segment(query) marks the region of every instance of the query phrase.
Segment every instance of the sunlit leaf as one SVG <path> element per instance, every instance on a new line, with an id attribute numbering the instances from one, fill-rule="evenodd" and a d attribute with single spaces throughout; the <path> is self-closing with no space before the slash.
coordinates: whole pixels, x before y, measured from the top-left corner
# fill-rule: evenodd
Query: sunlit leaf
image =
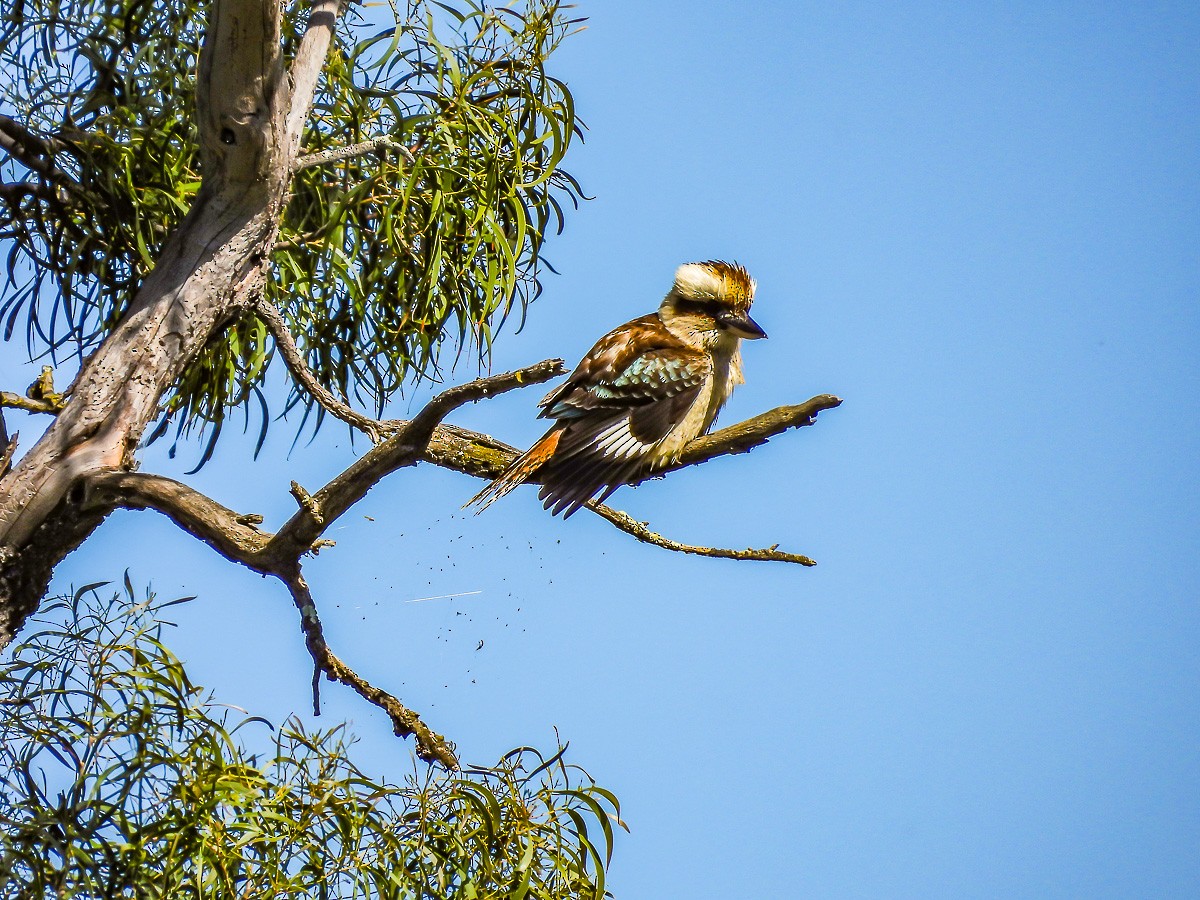
<path id="1" fill-rule="evenodd" d="M 113 597 L 101 597 L 97 584 L 49 602 L 0 673 L 0 881 L 24 886 L 23 898 L 155 897 L 475 897 L 600 898 L 612 840 L 609 817 L 620 811 L 615 797 L 569 763 L 563 746 L 548 757 L 527 746 L 507 753 L 496 767 L 474 767 L 458 775 L 416 766 L 402 785 L 370 778 L 353 764 L 345 725 L 314 732 L 293 718 L 273 732 L 239 726 L 265 721 L 253 715 L 231 721 L 231 710 L 192 685 L 180 660 L 163 645 L 161 611 L 176 601 L 134 601 L 131 583 Z M 588 837 L 597 826 L 606 835 L 603 853 Z"/>

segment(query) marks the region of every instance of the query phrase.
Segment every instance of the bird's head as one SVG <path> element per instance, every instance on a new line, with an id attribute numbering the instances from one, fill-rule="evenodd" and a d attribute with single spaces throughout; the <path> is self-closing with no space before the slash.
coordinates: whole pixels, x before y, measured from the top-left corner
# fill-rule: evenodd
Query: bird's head
<path id="1" fill-rule="evenodd" d="M 747 271 L 738 264 L 719 261 L 686 263 L 677 269 L 673 286 L 660 307 L 659 314 L 665 324 L 680 336 L 686 335 L 705 344 L 736 343 L 736 339 L 757 339 L 767 337 L 766 333 L 749 315 L 756 284 Z"/>

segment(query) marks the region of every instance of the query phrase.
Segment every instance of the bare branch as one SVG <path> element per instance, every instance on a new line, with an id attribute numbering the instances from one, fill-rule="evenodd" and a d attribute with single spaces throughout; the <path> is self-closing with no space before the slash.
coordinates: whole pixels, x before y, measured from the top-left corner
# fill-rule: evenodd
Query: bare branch
<path id="1" fill-rule="evenodd" d="M 778 543 L 769 548 L 737 550 L 684 544 L 667 538 L 649 529 L 648 523 L 639 522 L 624 512 L 590 500 L 585 507 L 640 541 L 673 551 L 709 557 L 743 560 L 788 562 L 810 567 L 816 565 L 815 561 L 806 556 L 778 550 Z"/>
<path id="2" fill-rule="evenodd" d="M 310 7 L 308 24 L 297 51 L 289 73 L 292 85 L 291 103 L 286 125 L 288 138 L 293 149 L 298 147 L 309 112 L 319 75 L 322 70 L 340 10 L 340 3 L 336 0 L 314 0 Z"/>
<path id="3" fill-rule="evenodd" d="M 379 443 L 384 430 L 397 430 L 403 423 L 382 423 L 351 408 L 347 403 L 336 398 L 316 377 L 307 366 L 281 312 L 265 298 L 260 298 L 255 306 L 255 312 L 266 325 L 290 372 L 303 389 L 323 408 L 337 418 L 366 433 L 373 443 Z"/>
<path id="4" fill-rule="evenodd" d="M 787 430 L 813 424 L 819 412 L 839 406 L 843 400 L 832 395 L 817 395 L 801 404 L 779 407 L 691 442 L 684 450 L 676 463 L 649 474 L 647 478 L 658 477 L 675 470 L 702 463 L 717 456 L 747 452 L 770 438 Z M 423 456 L 424 460 L 438 466 L 480 478 L 494 479 L 521 453 L 518 449 L 489 435 L 450 425 L 441 425 L 436 430 Z M 529 483 L 538 483 L 535 476 Z"/>
<path id="5" fill-rule="evenodd" d="M 385 434 L 407 431 L 406 443 L 427 443 L 442 419 L 459 406 L 526 385 L 541 382 L 565 373 L 562 360 L 549 360 L 512 373 L 480 379 L 465 385 L 453 387 L 435 397 L 414 420 L 377 420 L 355 410 L 344 401 L 337 398 L 321 383 L 307 366 L 281 312 L 263 298 L 255 304 L 255 312 L 265 323 L 290 372 L 303 389 L 323 408 L 337 418 L 364 432 L 377 445 Z"/>
<path id="6" fill-rule="evenodd" d="M 110 508 L 155 509 L 229 559 L 261 573 L 274 575 L 286 585 L 300 614 L 306 646 L 318 671 L 348 686 L 389 715 L 396 735 L 415 738 L 420 758 L 456 769 L 457 763 L 452 746 L 395 697 L 363 679 L 329 649 L 309 587 L 302 576 L 300 557 L 320 544 L 320 534 L 383 478 L 397 469 L 424 460 L 482 477 L 495 477 L 518 451 L 485 435 L 441 423 L 444 417 L 460 406 L 519 387 L 548 380 L 566 371 L 561 360 L 548 360 L 522 370 L 481 379 L 446 390 L 430 401 L 412 421 L 401 423 L 399 432 L 375 447 L 312 496 L 294 481 L 291 490 L 301 508 L 274 536 L 256 529 L 261 517 L 238 514 L 184 484 L 160 476 L 127 472 L 104 472 L 87 477 L 85 509 L 101 513 Z M 825 394 L 800 405 L 776 409 L 691 444 L 683 456 L 693 465 L 724 453 L 745 452 L 786 429 L 810 424 L 818 411 L 838 405 L 841 401 Z M 685 544 L 662 536 L 626 513 L 590 501 L 588 509 L 640 541 L 677 552 L 741 560 L 779 561 L 809 566 L 816 564 L 810 558 L 772 548 L 736 550 Z M 314 710 L 319 714 L 319 675 L 314 675 Z"/>
<path id="7" fill-rule="evenodd" d="M 843 401 L 836 396 L 824 394 L 816 396 L 801 404 L 779 407 L 695 440 L 686 447 L 677 462 L 652 474 L 658 475 L 681 468 L 699 464 L 718 456 L 745 453 L 766 442 L 772 437 L 793 428 L 811 426 L 814 422 L 819 412 L 840 406 Z"/>
<path id="8" fill-rule="evenodd" d="M 229 559 L 264 574 L 280 575 L 291 570 L 303 555 L 331 543 L 319 540 L 321 534 L 387 474 L 420 461 L 434 432 L 473 434 L 450 426 L 437 427 L 440 419 L 462 405 L 522 386 L 543 382 L 564 372 L 562 360 L 548 360 L 525 369 L 481 379 L 448 389 L 433 399 L 411 422 L 395 422 L 403 430 L 383 443 L 376 446 L 313 495 L 292 481 L 291 491 L 301 509 L 275 535 L 256 529 L 262 517 L 237 513 L 183 483 L 159 475 L 115 470 L 99 471 L 85 477 L 85 509 L 104 513 L 114 508 L 151 509 L 161 513 Z M 517 451 L 498 444 L 512 455 Z"/>
<path id="9" fill-rule="evenodd" d="M 350 687 L 366 700 L 384 711 L 391 720 L 395 734 L 401 737 L 414 736 L 417 755 L 426 762 L 437 762 L 449 769 L 458 769 L 458 762 L 451 744 L 441 735 L 431 730 L 416 713 L 406 707 L 394 696 L 372 685 L 352 670 L 331 651 L 324 638 L 323 630 L 311 592 L 297 563 L 292 569 L 278 575 L 287 587 L 301 616 L 301 625 L 307 648 L 316 666 L 331 680 L 340 682 Z M 318 682 L 314 680 L 314 708 L 319 714 Z"/>
<path id="10" fill-rule="evenodd" d="M 819 395 L 801 404 L 777 408 L 694 441 L 685 448 L 678 462 L 645 476 L 652 478 L 723 455 L 747 452 L 787 429 L 811 425 L 820 411 L 837 407 L 843 401 L 831 395 Z M 436 430 L 423 455 L 424 461 L 480 478 L 495 479 L 521 452 L 487 435 L 444 424 Z M 662 536 L 623 512 L 591 501 L 587 508 L 638 540 L 673 551 L 720 558 L 789 562 L 807 566 L 816 565 L 809 557 L 778 550 L 776 545 L 770 548 L 738 550 L 684 544 Z M 536 475 L 529 483 L 537 483 Z"/>
<path id="11" fill-rule="evenodd" d="M 477 379 L 469 383 L 449 388 L 432 399 L 408 425 L 401 437 L 411 443 L 420 445 L 419 455 L 428 444 L 434 431 L 445 417 L 458 408 L 468 403 L 490 398 L 514 389 L 544 382 L 567 373 L 563 359 L 550 359 L 512 372 Z"/>
<path id="12" fill-rule="evenodd" d="M 166 516 L 181 528 L 205 543 L 227 558 L 264 574 L 270 573 L 261 563 L 259 555 L 273 536 L 258 530 L 248 523 L 262 518 L 240 515 L 189 486 L 166 477 L 143 473 L 110 471 L 91 475 L 86 482 L 86 505 L 91 508 L 152 509 Z"/>
<path id="13" fill-rule="evenodd" d="M 410 165 L 414 162 L 413 154 L 407 146 L 389 137 L 383 137 L 338 148 L 333 148 L 298 158 L 294 166 L 294 171 L 353 158 L 382 150 L 397 152 L 404 157 Z"/>
<path id="14" fill-rule="evenodd" d="M 398 737 L 415 736 L 418 757 L 453 769 L 458 767 L 452 747 L 443 736 L 434 732 L 392 695 L 369 684 L 333 653 L 325 642 L 323 631 L 310 590 L 303 578 L 298 558 L 280 566 L 271 566 L 262 552 L 274 536 L 260 531 L 250 523 L 262 522 L 260 516 L 239 515 L 190 487 L 165 477 L 141 473 L 107 472 L 87 478 L 86 508 L 105 511 L 113 508 L 152 509 L 165 515 L 186 531 L 210 546 L 226 558 L 264 574 L 274 575 L 287 587 L 300 614 L 306 646 L 318 669 L 331 679 L 349 686 L 371 703 L 387 713 Z M 318 681 L 314 678 L 314 712 L 319 716 Z"/>
<path id="15" fill-rule="evenodd" d="M 398 432 L 374 447 L 304 502 L 301 509 L 278 532 L 264 553 L 272 561 L 268 564 L 276 568 L 308 551 L 326 528 L 358 501 L 380 480 L 398 469 L 416 464 L 421 461 L 441 419 L 461 405 L 520 387 L 545 381 L 563 374 L 565 370 L 562 360 L 548 360 L 517 371 L 489 377 L 451 388 L 434 398 L 412 421 L 405 423 Z"/>

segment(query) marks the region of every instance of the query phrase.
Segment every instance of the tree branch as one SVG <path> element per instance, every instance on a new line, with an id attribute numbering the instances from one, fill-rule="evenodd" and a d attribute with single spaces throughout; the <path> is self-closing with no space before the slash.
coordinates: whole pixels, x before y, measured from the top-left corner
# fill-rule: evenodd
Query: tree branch
<path id="1" fill-rule="evenodd" d="M 772 437 L 789 429 L 811 425 L 819 412 L 839 406 L 842 401 L 833 395 L 819 395 L 801 404 L 777 408 L 694 441 L 686 447 L 677 462 L 647 475 L 645 479 L 658 477 L 681 468 L 702 463 L 717 456 L 747 452 Z M 423 455 L 424 461 L 483 479 L 494 479 L 518 456 L 520 451 L 487 435 L 444 424 L 436 430 Z M 601 504 L 590 502 L 585 507 L 638 540 L 673 551 L 720 558 L 787 562 L 808 566 L 816 565 L 809 557 L 778 550 L 778 545 L 769 548 L 738 550 L 684 544 L 662 536 L 623 512 Z M 529 483 L 537 483 L 536 475 Z"/>
<path id="2" fill-rule="evenodd" d="M 416 713 L 406 707 L 394 696 L 372 685 L 352 670 L 331 651 L 325 640 L 321 623 L 309 588 L 302 575 L 299 564 L 295 564 L 292 568 L 277 575 L 287 587 L 300 614 L 306 646 L 317 668 L 330 679 L 347 685 L 366 700 L 384 711 L 392 721 L 394 733 L 401 737 L 415 737 L 417 755 L 427 762 L 437 762 L 449 769 L 458 769 L 458 763 L 451 744 L 441 735 L 431 730 Z M 314 680 L 314 711 L 319 714 L 318 680 Z"/>
<path id="3" fill-rule="evenodd" d="M 484 378 L 446 390 L 430 401 L 420 413 L 393 435 L 368 451 L 344 471 L 311 496 L 311 503 L 306 503 L 277 533 L 264 553 L 276 567 L 305 553 L 329 526 L 383 478 L 400 468 L 413 465 L 421 460 L 442 418 L 461 405 L 530 384 L 540 383 L 566 373 L 562 360 L 548 360 L 517 371 Z"/>
<path id="4" fill-rule="evenodd" d="M 0 183 L 0 197 L 11 206 L 16 206 L 24 197 L 30 197 L 49 202 L 57 202 L 61 199 L 53 188 L 43 183 L 23 182 Z"/>
<path id="5" fill-rule="evenodd" d="M 54 138 L 43 138 L 28 130 L 25 126 L 8 116 L 0 115 L 0 145 L 7 149 L 9 140 L 17 145 L 16 152 L 23 156 L 29 155 L 38 156 L 50 159 L 57 153 L 68 148 L 65 143 Z"/>
<path id="6" fill-rule="evenodd" d="M 293 152 L 298 148 L 308 116 L 318 79 L 324 64 L 340 10 L 340 3 L 336 0 L 313 0 L 310 7 L 309 20 L 289 72 L 292 88 L 290 109 L 286 123 L 286 133 Z"/>
<path id="7" fill-rule="evenodd" d="M 265 298 L 260 297 L 255 306 L 255 312 L 267 327 L 288 369 L 299 384 L 320 406 L 335 417 L 364 432 L 374 444 L 378 444 L 385 430 L 395 430 L 404 423 L 381 422 L 357 411 L 333 395 L 316 377 L 307 366 L 281 312 Z"/>
<path id="8" fill-rule="evenodd" d="M 667 538 L 649 529 L 648 523 L 639 522 L 624 512 L 590 500 L 585 507 L 611 523 L 619 529 L 641 541 L 672 551 L 709 557 L 743 560 L 788 562 L 810 567 L 817 563 L 809 557 L 778 550 L 778 544 L 768 548 L 737 550 L 684 544 Z"/>
<path id="9" fill-rule="evenodd" d="M 381 150 L 393 151 L 401 154 L 411 166 L 414 161 L 413 155 L 408 147 L 390 137 L 383 137 L 347 146 L 329 149 L 298 158 L 294 166 L 294 171 L 353 158 Z"/>
<path id="10" fill-rule="evenodd" d="M 459 407 L 468 403 L 490 398 L 517 388 L 544 382 L 567 373 L 563 359 L 550 359 L 512 372 L 477 379 L 469 383 L 452 387 L 435 396 L 406 427 L 400 436 L 416 447 L 418 457 L 423 453 L 431 438 L 434 431 L 445 417 Z"/>
<path id="11" fill-rule="evenodd" d="M 34 399 L 11 392 L 5 391 L 0 391 L 0 408 L 15 408 L 31 413 L 41 413 L 53 415 L 57 415 L 63 408 L 61 401 L 57 403 L 44 399 Z"/>
<path id="12" fill-rule="evenodd" d="M 85 509 L 152 509 L 165 515 L 182 528 L 227 558 L 262 574 L 275 576 L 286 586 L 300 614 L 306 646 L 319 671 L 344 684 L 387 713 L 398 737 L 415 736 L 418 757 L 454 769 L 458 765 L 451 746 L 444 737 L 428 728 L 416 713 L 405 707 L 396 697 L 368 683 L 330 650 L 308 586 L 303 577 L 298 557 L 278 566 L 262 553 L 274 536 L 260 531 L 253 526 L 262 521 L 261 516 L 240 515 L 188 486 L 165 477 L 140 473 L 108 472 L 91 476 L 87 481 Z M 314 678 L 314 714 L 320 715 L 318 680 Z"/>
<path id="13" fill-rule="evenodd" d="M 254 525 L 262 521 L 260 516 L 240 515 L 183 483 L 159 475 L 131 472 L 109 471 L 93 474 L 86 480 L 85 507 L 107 511 L 116 508 L 154 510 L 166 516 L 185 531 L 207 544 L 226 558 L 264 574 L 274 574 L 261 564 L 259 556 L 273 535 L 259 531 Z"/>
<path id="14" fill-rule="evenodd" d="M 60 142 L 41 138 L 31 132 L 19 123 L 7 116 L 0 116 L 0 148 L 30 170 L 52 182 L 73 191 L 81 192 L 82 188 L 74 178 L 57 166 L 54 160 L 54 154 L 65 146 Z"/>
<path id="15" fill-rule="evenodd" d="M 320 535 L 379 481 L 397 469 L 423 460 L 481 477 L 495 477 L 519 452 L 488 436 L 441 423 L 445 416 L 464 404 L 553 378 L 566 371 L 561 360 L 548 360 L 531 367 L 449 388 L 430 401 L 412 421 L 399 423 L 400 431 L 376 446 L 312 496 L 293 481 L 292 490 L 302 508 L 274 535 L 258 530 L 261 517 L 238 514 L 184 484 L 161 476 L 112 470 L 88 476 L 82 509 L 102 515 L 112 508 L 155 509 L 230 560 L 283 581 L 300 613 L 306 646 L 319 672 L 348 686 L 388 714 L 397 736 L 414 736 L 420 758 L 456 769 L 457 763 L 452 746 L 395 697 L 365 681 L 330 650 L 309 588 L 302 575 L 300 557 L 320 545 Z M 819 411 L 839 406 L 840 399 L 824 394 L 797 406 L 778 408 L 691 443 L 674 469 L 700 463 L 719 455 L 744 452 L 789 428 L 810 425 Z M 591 501 L 586 508 L 638 540 L 669 550 L 710 557 L 816 565 L 809 557 L 778 550 L 778 545 L 762 549 L 736 550 L 685 544 L 665 537 L 625 513 Z M 319 715 L 319 678 L 314 677 L 314 711 Z"/>
<path id="16" fill-rule="evenodd" d="M 840 406 L 843 401 L 836 396 L 824 394 L 816 396 L 801 404 L 778 407 L 749 419 L 692 441 L 684 450 L 677 462 L 653 473 L 651 477 L 681 468 L 700 464 L 718 456 L 745 453 L 766 442 L 772 437 L 793 428 L 813 425 L 819 412 Z"/>

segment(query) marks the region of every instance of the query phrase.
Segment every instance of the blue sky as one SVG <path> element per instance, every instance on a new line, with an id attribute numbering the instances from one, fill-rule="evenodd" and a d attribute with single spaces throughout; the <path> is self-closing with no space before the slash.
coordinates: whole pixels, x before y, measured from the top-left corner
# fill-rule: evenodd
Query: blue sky
<path id="1" fill-rule="evenodd" d="M 818 559 L 817 569 L 697 559 L 642 546 L 585 513 L 565 523 L 543 514 L 530 489 L 518 491 L 477 518 L 458 511 L 479 485 L 428 467 L 396 473 L 336 528 L 337 545 L 308 566 L 334 649 L 422 713 L 476 763 L 523 743 L 551 746 L 556 726 L 578 761 L 621 797 L 632 834 L 621 836 L 609 883 L 617 897 L 1191 897 L 1200 892 L 1200 496 L 1197 488 L 1200 307 L 1200 15 L 1191 4 L 715 4 L 606 2 L 581 6 L 591 26 L 566 46 L 561 64 L 590 132 L 569 163 L 593 195 L 548 252 L 558 269 L 521 333 L 501 335 L 496 370 L 562 355 L 572 364 L 602 332 L 657 305 L 678 263 L 711 257 L 741 260 L 760 281 L 755 316 L 772 338 L 746 347 L 747 384 L 731 400 L 723 424 L 825 391 L 845 397 L 844 406 L 748 455 L 719 460 L 613 496 L 614 504 L 680 541 L 740 547 L 779 544 Z M 176 647 L 222 699 L 275 718 L 307 708 L 310 669 L 288 597 L 149 514 L 118 513 L 59 571 L 59 585 L 131 573 L 164 593 L 199 593 L 180 613 Z M 276 427 L 259 463 L 233 435 L 193 482 L 226 504 L 279 521 L 292 510 L 288 480 L 314 487 L 347 464 L 353 451 L 335 428 L 289 454 L 290 428 Z M 328 719 L 353 718 L 368 769 L 400 777 L 411 764 L 381 715 L 331 685 L 325 692 Z M 535 388 L 462 411 L 453 420 L 523 445 L 539 436 Z M 153 447 L 143 468 L 178 475 L 198 456 Z M 5 388 L 23 384 L 18 344 L 4 350 Z M 401 415 L 427 396 L 418 391 L 393 410 Z M 403 601 L 476 590 L 455 600 Z"/>

